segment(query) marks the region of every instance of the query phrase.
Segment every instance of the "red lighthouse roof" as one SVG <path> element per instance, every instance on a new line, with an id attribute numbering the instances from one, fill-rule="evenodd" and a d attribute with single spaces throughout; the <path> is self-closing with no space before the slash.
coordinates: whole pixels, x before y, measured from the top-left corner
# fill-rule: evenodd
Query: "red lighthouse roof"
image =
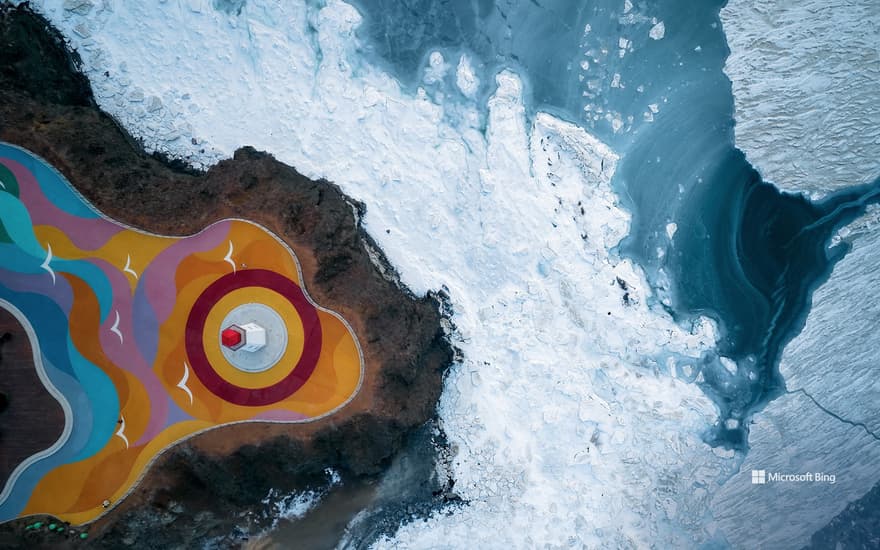
<path id="1" fill-rule="evenodd" d="M 223 346 L 234 349 L 242 344 L 242 332 L 231 327 L 223 330 L 221 333 L 221 341 Z"/>

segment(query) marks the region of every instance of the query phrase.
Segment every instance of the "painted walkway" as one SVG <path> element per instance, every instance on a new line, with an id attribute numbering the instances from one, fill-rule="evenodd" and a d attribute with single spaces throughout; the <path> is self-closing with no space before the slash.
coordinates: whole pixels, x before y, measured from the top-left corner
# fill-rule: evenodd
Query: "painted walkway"
<path id="1" fill-rule="evenodd" d="M 0 492 L 0 521 L 43 512 L 80 525 L 104 513 L 104 500 L 114 503 L 129 493 L 157 454 L 181 439 L 222 424 L 246 421 L 304 422 L 331 413 L 349 401 L 359 388 L 363 371 L 362 353 L 350 327 L 337 314 L 314 305 L 303 291 L 298 263 L 290 249 L 264 228 L 242 220 L 223 220 L 190 237 L 178 238 L 156 236 L 124 226 L 98 213 L 50 165 L 24 150 L 0 142 L 0 306 L 11 311 L 30 331 L 39 377 L 65 410 L 66 426 L 58 442 L 19 465 Z M 224 318 L 235 308 L 245 303 L 261 303 L 278 313 L 287 327 L 288 341 L 279 363 L 261 373 L 247 373 L 235 368 L 222 353 L 219 335 Z"/>

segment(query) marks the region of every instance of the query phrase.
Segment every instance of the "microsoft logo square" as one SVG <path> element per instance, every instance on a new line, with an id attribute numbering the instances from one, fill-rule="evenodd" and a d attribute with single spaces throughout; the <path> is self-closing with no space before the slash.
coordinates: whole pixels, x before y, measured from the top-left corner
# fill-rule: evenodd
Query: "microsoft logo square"
<path id="1" fill-rule="evenodd" d="M 752 484 L 766 484 L 766 470 L 751 470 L 751 480 Z"/>

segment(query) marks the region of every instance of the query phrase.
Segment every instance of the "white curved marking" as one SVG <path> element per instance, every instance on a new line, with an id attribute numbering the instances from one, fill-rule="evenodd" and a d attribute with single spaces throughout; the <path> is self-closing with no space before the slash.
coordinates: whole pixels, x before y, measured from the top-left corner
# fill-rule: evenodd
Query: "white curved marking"
<path id="1" fill-rule="evenodd" d="M 127 257 L 126 264 L 123 270 L 126 273 L 128 273 L 132 275 L 135 279 L 136 280 L 138 279 L 138 275 L 131 267 L 131 262 L 130 253 Z"/>
<path id="2" fill-rule="evenodd" d="M 186 392 L 189 398 L 191 406 L 193 403 L 193 395 L 190 389 L 187 385 L 187 383 L 189 376 L 189 370 L 188 365 L 184 361 L 184 373 L 181 379 L 176 386 Z"/>
<path id="3" fill-rule="evenodd" d="M 110 330 L 112 332 L 118 336 L 120 340 L 120 343 L 124 343 L 123 335 L 119 329 L 120 317 L 118 310 L 115 310 L 115 316 L 116 314 L 115 320 Z"/>
<path id="4" fill-rule="evenodd" d="M 124 441 L 126 448 L 129 448 L 129 441 L 124 433 L 125 427 L 125 423 L 124 416 L 120 416 L 120 427 L 115 434 L 115 435 L 119 437 Z"/>
<path id="5" fill-rule="evenodd" d="M 235 263 L 232 258 L 233 248 L 233 244 L 231 240 L 229 242 L 229 247 L 228 251 L 226 255 L 223 259 L 233 267 L 233 273 L 237 273 L 237 269 Z"/>
<path id="6" fill-rule="evenodd" d="M 46 271 L 51 275 L 53 284 L 54 286 L 56 282 L 56 275 L 54 271 L 50 266 L 53 256 L 51 245 L 47 243 L 47 255 L 44 262 L 39 266 Z"/>
<path id="7" fill-rule="evenodd" d="M 0 180 L 0 188 L 3 188 L 1 189 L 5 190 L 7 189 L 5 184 L 4 184 L 2 180 Z"/>

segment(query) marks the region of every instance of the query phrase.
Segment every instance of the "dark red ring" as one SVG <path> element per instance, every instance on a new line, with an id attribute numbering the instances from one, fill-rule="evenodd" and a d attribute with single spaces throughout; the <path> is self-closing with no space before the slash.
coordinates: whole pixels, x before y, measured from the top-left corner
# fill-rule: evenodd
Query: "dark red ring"
<path id="1" fill-rule="evenodd" d="M 307 300 L 300 287 L 293 281 L 273 271 L 258 269 L 250 269 L 228 274 L 213 282 L 197 299 L 188 317 L 185 332 L 186 352 L 191 366 L 201 382 L 213 393 L 231 403 L 246 406 L 263 406 L 278 402 L 293 394 L 309 379 L 317 364 L 322 344 L 322 331 L 316 308 Z M 232 384 L 221 377 L 211 366 L 204 348 L 203 334 L 206 321 L 211 310 L 221 298 L 231 292 L 246 287 L 263 287 L 281 294 L 295 307 L 301 319 L 304 333 L 304 347 L 299 360 L 288 376 L 275 384 L 261 388 L 245 388 Z"/>

